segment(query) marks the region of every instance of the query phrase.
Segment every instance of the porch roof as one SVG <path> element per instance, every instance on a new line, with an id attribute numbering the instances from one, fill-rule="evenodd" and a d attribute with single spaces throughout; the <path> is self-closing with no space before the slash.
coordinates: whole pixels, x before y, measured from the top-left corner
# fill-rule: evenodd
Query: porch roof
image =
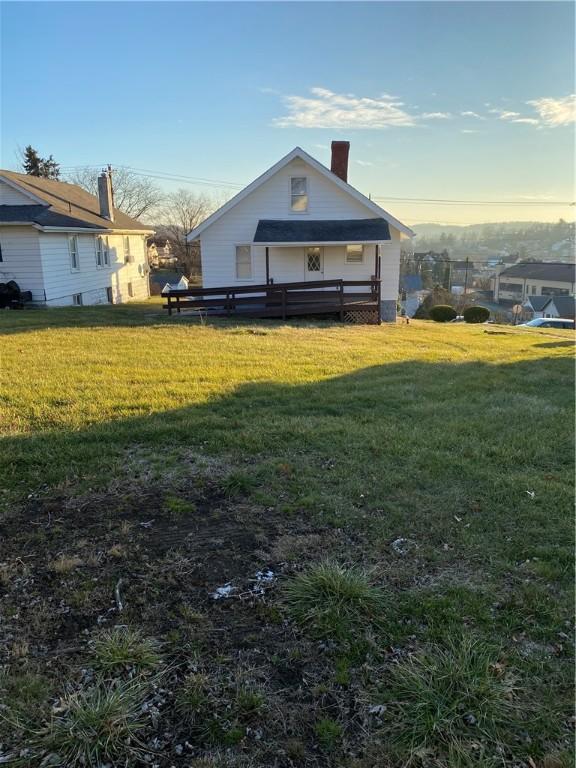
<path id="1" fill-rule="evenodd" d="M 388 222 L 381 218 L 370 218 L 368 219 L 338 220 L 259 220 L 254 237 L 254 243 L 275 245 L 280 244 L 292 245 L 301 244 L 329 244 L 376 243 L 390 240 L 390 234 Z"/>

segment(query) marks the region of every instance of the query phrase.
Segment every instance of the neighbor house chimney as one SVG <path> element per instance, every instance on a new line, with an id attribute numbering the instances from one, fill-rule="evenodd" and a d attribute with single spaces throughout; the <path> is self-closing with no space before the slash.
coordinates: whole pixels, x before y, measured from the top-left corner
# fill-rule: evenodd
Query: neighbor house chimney
<path id="1" fill-rule="evenodd" d="M 111 177 L 109 173 L 104 170 L 98 178 L 98 191 L 100 214 L 102 217 L 112 221 L 114 220 L 114 214 L 112 198 L 112 190 Z"/>
<path id="2" fill-rule="evenodd" d="M 350 147 L 350 142 L 346 141 L 332 141 L 331 146 L 332 153 L 331 160 L 331 171 L 345 182 L 347 182 L 349 149 Z"/>

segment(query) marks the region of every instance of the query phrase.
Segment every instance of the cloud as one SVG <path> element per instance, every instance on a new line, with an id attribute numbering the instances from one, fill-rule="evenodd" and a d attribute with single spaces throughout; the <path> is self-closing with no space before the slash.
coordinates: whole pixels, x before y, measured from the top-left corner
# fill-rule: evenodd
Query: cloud
<path id="1" fill-rule="evenodd" d="M 449 119 L 452 117 L 451 113 L 445 112 L 431 112 L 427 113 L 423 113 L 420 117 L 423 119 Z"/>
<path id="2" fill-rule="evenodd" d="M 530 106 L 534 107 L 538 113 L 543 124 L 547 126 L 558 127 L 556 126 L 567 125 L 576 122 L 576 95 L 572 94 L 565 97 L 557 99 L 551 98 L 541 98 L 533 100 L 527 102 Z"/>
<path id="3" fill-rule="evenodd" d="M 463 129 L 462 128 L 461 133 L 466 134 L 475 134 L 480 132 L 480 131 L 472 129 Z"/>
<path id="4" fill-rule="evenodd" d="M 375 165 L 374 164 L 374 163 L 368 161 L 360 160 L 356 160 L 356 162 L 358 165 L 366 167 Z"/>
<path id="5" fill-rule="evenodd" d="M 309 97 L 291 95 L 283 97 L 288 110 L 288 115 L 274 119 L 273 124 L 279 127 L 376 129 L 394 126 L 413 126 L 416 122 L 415 116 L 408 113 L 400 100 L 386 93 L 377 98 L 358 97 L 353 94 L 338 94 L 324 88 L 316 87 L 311 89 Z"/>
<path id="6" fill-rule="evenodd" d="M 467 110 L 469 111 L 464 111 L 459 114 L 463 117 L 467 117 L 484 120 L 485 118 L 476 112 Z"/>
<path id="7" fill-rule="evenodd" d="M 537 126 L 541 125 L 538 119 L 525 116 L 518 112 L 499 109 L 490 109 L 489 112 L 498 116 L 499 119 L 505 121 L 517 124 L 524 124 Z"/>

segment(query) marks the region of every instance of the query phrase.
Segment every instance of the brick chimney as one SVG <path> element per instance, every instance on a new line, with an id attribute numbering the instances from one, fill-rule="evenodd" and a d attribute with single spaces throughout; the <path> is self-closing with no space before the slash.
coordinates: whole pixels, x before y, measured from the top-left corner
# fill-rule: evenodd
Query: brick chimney
<path id="1" fill-rule="evenodd" d="M 331 171 L 345 182 L 347 182 L 349 149 L 350 149 L 350 142 L 346 141 L 332 141 L 331 146 L 332 155 L 331 156 Z"/>
<path id="2" fill-rule="evenodd" d="M 98 178 L 98 193 L 100 212 L 100 216 L 114 222 L 114 217 L 111 176 L 107 171 L 103 171 Z"/>

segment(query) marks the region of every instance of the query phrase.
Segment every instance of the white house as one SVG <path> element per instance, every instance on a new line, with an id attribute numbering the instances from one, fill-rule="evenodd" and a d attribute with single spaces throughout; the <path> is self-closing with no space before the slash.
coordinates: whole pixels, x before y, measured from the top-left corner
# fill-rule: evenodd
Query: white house
<path id="1" fill-rule="evenodd" d="M 149 284 L 146 239 L 154 231 L 113 207 L 111 179 L 105 171 L 98 179 L 98 198 L 75 185 L 0 169 L 0 282 L 15 281 L 22 291 L 31 291 L 33 301 L 48 306 L 115 303 L 148 298 Z"/>
<path id="2" fill-rule="evenodd" d="M 188 234 L 188 241 L 200 241 L 203 287 L 246 286 L 335 279 L 368 280 L 377 275 L 380 260 L 382 319 L 395 320 L 399 285 L 400 240 L 413 235 L 413 231 L 347 183 L 349 142 L 332 142 L 331 171 L 298 146 Z"/>
<path id="3" fill-rule="evenodd" d="M 576 278 L 576 268 L 574 262 L 551 262 L 540 261 L 536 262 L 520 262 L 497 272 L 492 281 L 495 301 L 502 302 L 521 303 L 535 296 L 573 296 L 575 292 Z"/>

